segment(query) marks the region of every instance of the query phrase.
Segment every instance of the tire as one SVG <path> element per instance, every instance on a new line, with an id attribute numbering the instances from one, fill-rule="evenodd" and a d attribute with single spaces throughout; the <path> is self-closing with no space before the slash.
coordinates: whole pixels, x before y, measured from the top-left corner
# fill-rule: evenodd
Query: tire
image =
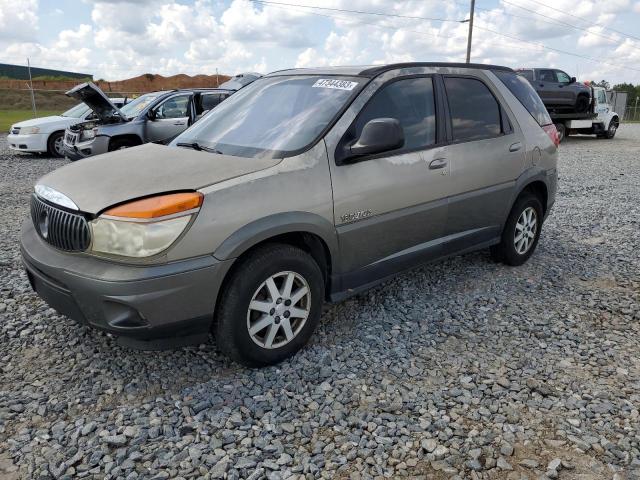
<path id="1" fill-rule="evenodd" d="M 56 158 L 60 158 L 64 157 L 63 144 L 63 140 L 64 132 L 53 132 L 49 137 L 47 143 L 47 151 L 48 155 Z"/>
<path id="2" fill-rule="evenodd" d="M 566 132 L 566 129 L 565 125 L 561 123 L 556 123 L 555 126 L 558 133 L 558 140 L 560 144 L 567 136 Z"/>
<path id="3" fill-rule="evenodd" d="M 579 95 L 576 100 L 575 109 L 576 113 L 583 113 L 587 111 L 589 107 L 590 103 L 589 99 L 587 96 L 583 95 Z"/>
<path id="4" fill-rule="evenodd" d="M 310 255 L 296 247 L 283 244 L 270 244 L 255 250 L 239 261 L 222 289 L 215 319 L 215 334 L 218 348 L 233 360 L 250 367 L 258 367 L 275 364 L 293 355 L 305 345 L 319 322 L 324 296 L 324 277 L 319 267 Z M 292 288 L 287 296 L 287 281 L 291 278 Z M 273 280 L 273 284 L 268 284 L 269 279 Z M 277 293 L 272 295 L 274 286 Z M 274 298 L 277 294 L 280 300 Z"/>
<path id="5" fill-rule="evenodd" d="M 543 217 L 543 212 L 542 205 L 539 198 L 535 195 L 528 192 L 523 192 L 517 199 L 508 217 L 502 234 L 501 241 L 498 245 L 491 247 L 491 254 L 494 260 L 513 266 L 518 266 L 524 264 L 535 251 L 541 232 Z M 515 237 L 523 231 L 529 233 L 526 238 L 517 242 Z M 535 228 L 532 228 L 530 223 L 525 219 L 532 214 L 535 221 Z M 524 217 L 526 211 L 527 217 Z"/>
<path id="6" fill-rule="evenodd" d="M 619 125 L 615 118 L 613 118 L 610 122 L 605 133 L 603 134 L 603 138 L 609 139 L 613 139 L 614 138 L 617 131 L 618 125 Z"/>
<path id="7" fill-rule="evenodd" d="M 109 151 L 114 151 L 129 148 L 137 145 L 139 144 L 129 139 L 124 138 L 126 139 L 116 139 L 109 142 Z"/>

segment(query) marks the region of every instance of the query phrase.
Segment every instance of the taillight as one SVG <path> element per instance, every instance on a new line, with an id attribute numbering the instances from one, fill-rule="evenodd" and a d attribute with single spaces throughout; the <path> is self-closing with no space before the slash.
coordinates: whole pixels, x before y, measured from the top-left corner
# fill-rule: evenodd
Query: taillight
<path id="1" fill-rule="evenodd" d="M 556 147 L 558 147 L 560 143 L 560 140 L 558 132 L 554 124 L 550 124 L 542 127 L 542 128 L 549 137 Z"/>

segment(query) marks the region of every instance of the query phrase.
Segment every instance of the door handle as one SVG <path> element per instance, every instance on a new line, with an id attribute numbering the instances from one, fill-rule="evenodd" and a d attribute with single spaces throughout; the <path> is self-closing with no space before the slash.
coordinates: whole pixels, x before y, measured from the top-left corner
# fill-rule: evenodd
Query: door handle
<path id="1" fill-rule="evenodd" d="M 509 152 L 514 152 L 518 151 L 522 148 L 522 144 L 521 142 L 517 142 L 509 146 Z"/>
<path id="2" fill-rule="evenodd" d="M 187 123 L 183 122 L 175 122 L 174 125 L 184 125 Z"/>
<path id="3" fill-rule="evenodd" d="M 435 170 L 437 169 L 441 169 L 447 166 L 447 162 L 445 158 L 439 158 L 432 160 L 429 164 L 429 169 Z"/>

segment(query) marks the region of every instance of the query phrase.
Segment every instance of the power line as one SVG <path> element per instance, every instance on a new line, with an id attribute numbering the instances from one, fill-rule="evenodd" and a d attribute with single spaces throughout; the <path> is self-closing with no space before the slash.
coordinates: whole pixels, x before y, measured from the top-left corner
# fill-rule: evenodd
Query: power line
<path id="1" fill-rule="evenodd" d="M 596 32 L 589 30 L 589 28 L 585 28 L 580 26 L 574 25 L 570 23 L 555 19 L 552 17 L 536 11 L 511 2 L 507 0 L 500 0 L 505 4 L 524 10 L 538 16 L 553 20 L 557 25 L 566 26 L 578 30 L 583 31 L 596 36 L 618 43 L 620 39 L 613 37 L 609 36 Z M 639 47 L 631 46 L 634 48 L 640 50 Z M 526 16 L 521 18 L 527 18 Z M 551 23 L 550 21 L 545 23 Z"/>
<path id="2" fill-rule="evenodd" d="M 539 0 L 535 0 L 534 3 L 571 17 L 576 18 L 585 22 L 593 26 L 599 27 L 613 31 L 623 36 L 636 40 L 640 41 L 640 38 L 630 34 L 621 31 L 592 21 L 583 17 L 561 10 L 557 8 L 541 2 Z"/>
<path id="3" fill-rule="evenodd" d="M 290 6 L 308 8 L 330 11 L 344 12 L 379 16 L 386 17 L 393 17 L 405 19 L 423 20 L 444 22 L 461 23 L 467 22 L 469 20 L 460 20 L 444 18 L 437 18 L 417 16 L 413 16 L 396 14 L 377 12 L 354 10 L 306 5 L 293 4 L 268 0 L 249 0 L 255 3 L 273 5 Z"/>
<path id="4" fill-rule="evenodd" d="M 475 25 L 475 27 L 493 34 L 535 46 L 539 49 L 543 49 L 591 61 L 597 63 L 604 64 L 621 68 L 640 72 L 640 69 L 622 65 L 617 63 L 604 61 L 601 59 L 588 56 L 552 47 L 536 42 L 529 41 L 516 36 L 503 33 L 481 26 Z M 284 7 L 291 7 L 326 10 L 329 7 L 319 7 L 266 0 L 250 0 L 256 3 L 269 4 L 276 8 L 287 9 Z M 397 16 L 392 14 L 386 14 L 382 12 L 354 11 L 354 10 L 331 8 L 330 10 L 348 13 L 382 16 Z M 307 13 L 315 15 L 346 20 L 351 19 L 311 11 L 307 11 Z M 398 27 L 390 27 L 370 22 L 355 22 L 374 26 L 380 28 L 384 28 L 397 30 Z M 449 38 L 442 35 L 412 30 L 405 31 L 443 38 Z M 409 17 L 415 19 L 430 20 L 429 18 L 423 17 Z M 464 21 L 456 21 L 459 23 L 464 23 Z M 447 21 L 455 21 L 450 19 Z"/>

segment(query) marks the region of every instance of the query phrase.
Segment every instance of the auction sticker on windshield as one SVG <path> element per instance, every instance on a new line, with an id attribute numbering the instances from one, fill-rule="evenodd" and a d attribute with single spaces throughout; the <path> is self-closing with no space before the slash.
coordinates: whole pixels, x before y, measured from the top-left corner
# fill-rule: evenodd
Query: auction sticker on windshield
<path id="1" fill-rule="evenodd" d="M 311 86 L 314 88 L 324 88 L 345 90 L 349 91 L 356 87 L 359 83 L 355 82 L 343 80 L 329 79 L 319 79 Z"/>

